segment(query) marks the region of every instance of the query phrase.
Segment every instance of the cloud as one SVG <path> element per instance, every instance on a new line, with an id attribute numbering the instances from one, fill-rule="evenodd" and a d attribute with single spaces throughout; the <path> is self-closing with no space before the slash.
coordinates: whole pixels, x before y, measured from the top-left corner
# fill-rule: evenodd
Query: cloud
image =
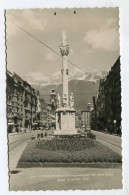
<path id="1" fill-rule="evenodd" d="M 44 85 L 53 84 L 57 84 L 61 83 L 61 71 L 56 71 L 58 72 L 55 72 L 51 75 L 44 75 L 43 73 L 39 72 L 31 72 L 24 74 L 23 78 L 29 82 L 31 84 L 39 84 Z"/>
<path id="2" fill-rule="evenodd" d="M 8 10 L 6 15 L 7 19 L 8 22 L 8 19 L 15 22 L 17 24 L 23 27 L 24 29 L 24 26 L 31 27 L 34 29 L 41 30 L 45 30 L 46 27 L 48 23 L 48 20 L 45 18 L 41 18 L 40 15 L 33 10 L 21 10 L 14 12 L 11 10 L 9 12 Z"/>
<path id="3" fill-rule="evenodd" d="M 93 30 L 88 32 L 85 37 L 84 40 L 85 43 L 88 44 L 89 49 L 101 49 L 109 51 L 113 51 L 113 52 L 118 50 L 119 48 L 119 34 L 117 28 L 112 28 L 112 29 L 97 31 L 99 30 Z"/>
<path id="4" fill-rule="evenodd" d="M 117 22 L 116 18 L 114 18 L 106 19 L 108 18 L 104 19 L 103 24 L 100 28 L 100 30 L 104 30 L 115 27 Z"/>
<path id="5" fill-rule="evenodd" d="M 47 60 L 50 61 L 54 61 L 58 59 L 58 56 L 57 55 L 52 53 L 48 53 L 46 57 Z"/>
<path id="6" fill-rule="evenodd" d="M 100 29 L 96 29 L 89 31 L 85 34 L 85 36 L 83 40 L 87 45 L 88 50 L 90 51 L 94 49 L 100 49 L 108 51 L 112 51 L 114 52 L 118 50 L 119 50 L 119 31 L 117 26 L 115 25 L 116 23 L 115 19 L 105 19 L 105 23 L 104 24 Z"/>
<path id="7" fill-rule="evenodd" d="M 25 77 L 27 77 L 29 80 L 29 78 L 33 78 L 35 80 L 39 80 L 46 81 L 48 78 L 49 77 L 44 75 L 40 72 L 30 72 L 26 74 Z"/>
<path id="8" fill-rule="evenodd" d="M 39 18 L 39 16 L 35 14 L 32 10 L 28 10 L 27 13 L 24 13 L 23 11 L 23 15 L 25 18 L 26 20 L 28 17 L 29 20 L 28 21 L 30 25 L 31 26 L 35 28 L 36 29 L 40 30 L 44 30 L 47 25 L 48 21 L 45 19 L 41 20 L 41 18 Z"/>
<path id="9" fill-rule="evenodd" d="M 74 53 L 74 51 L 71 47 L 69 50 L 70 55 L 73 55 Z"/>

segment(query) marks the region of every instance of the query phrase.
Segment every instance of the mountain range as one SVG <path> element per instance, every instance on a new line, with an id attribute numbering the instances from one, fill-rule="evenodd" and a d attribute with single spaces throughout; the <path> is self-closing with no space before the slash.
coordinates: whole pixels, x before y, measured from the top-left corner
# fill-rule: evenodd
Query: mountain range
<path id="1" fill-rule="evenodd" d="M 98 91 L 99 87 L 99 83 L 100 79 L 105 78 L 108 72 L 104 71 L 103 71 L 99 73 L 84 73 L 80 71 L 77 72 L 76 71 L 73 75 L 69 75 L 69 94 L 72 92 L 74 95 L 75 106 L 74 106 L 77 111 L 84 110 L 87 108 L 87 103 L 91 103 L 92 105 L 92 97 L 96 95 Z M 44 76 L 37 79 L 34 78 L 33 75 L 30 74 L 27 76 L 23 78 L 32 85 L 35 89 L 40 91 L 40 96 L 46 100 L 46 102 L 50 102 L 50 94 L 52 89 L 55 89 L 55 92 L 61 94 L 62 94 L 61 74 L 60 73 L 56 73 L 51 76 Z"/>
<path id="2" fill-rule="evenodd" d="M 34 86 L 39 85 L 43 86 L 50 85 L 52 84 L 57 85 L 61 84 L 62 80 L 61 79 L 61 74 L 59 70 L 58 72 L 54 73 L 51 75 L 46 75 L 48 76 L 41 74 L 43 73 L 37 72 L 31 72 L 27 73 L 24 77 L 23 75 L 23 79 L 30 83 L 30 84 Z M 103 71 L 95 73 L 84 72 L 79 70 L 77 70 L 75 71 L 71 73 L 70 73 L 69 77 L 69 81 L 72 80 L 83 80 L 93 82 L 95 83 L 102 78 L 106 77 L 107 73 L 108 73 L 107 71 Z"/>

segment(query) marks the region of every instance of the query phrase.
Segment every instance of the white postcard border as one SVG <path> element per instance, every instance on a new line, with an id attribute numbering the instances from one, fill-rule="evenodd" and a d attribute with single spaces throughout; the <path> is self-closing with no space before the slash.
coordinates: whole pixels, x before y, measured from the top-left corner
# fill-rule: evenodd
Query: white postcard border
<path id="1" fill-rule="evenodd" d="M 129 186 L 129 157 L 128 153 L 129 151 L 128 147 L 129 133 L 128 134 L 129 128 L 129 98 L 129 88 L 128 84 L 129 80 L 129 5 L 129 1 L 127 0 L 68 0 L 36 0 L 3 0 L 0 3 L 0 101 L 0 159 L 0 187 L 2 194 L 16 194 L 14 193 L 20 194 L 24 193 L 25 194 L 56 194 L 60 193 L 71 194 L 100 194 L 100 193 L 104 194 L 108 194 L 109 190 L 83 191 L 52 191 L 54 192 L 48 191 L 30 191 L 9 192 L 8 187 L 9 187 L 8 180 L 8 158 L 7 149 L 8 151 L 7 142 L 7 134 L 6 127 L 7 129 L 6 120 L 6 77 L 5 72 L 6 68 L 5 63 L 5 56 L 6 58 L 5 51 L 6 50 L 5 43 L 5 27 L 4 22 L 5 24 L 4 10 L 9 9 L 18 9 L 41 8 L 66 8 L 97 7 L 120 7 L 120 43 L 121 67 L 121 71 L 122 79 L 121 77 L 122 85 L 122 125 L 123 131 L 122 144 L 123 152 L 122 150 L 123 158 L 123 190 L 110 190 L 110 194 L 128 194 Z"/>

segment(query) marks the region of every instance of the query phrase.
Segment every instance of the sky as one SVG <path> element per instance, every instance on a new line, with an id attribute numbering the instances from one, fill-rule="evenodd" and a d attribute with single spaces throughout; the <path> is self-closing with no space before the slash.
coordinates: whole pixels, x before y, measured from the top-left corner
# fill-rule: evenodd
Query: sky
<path id="1" fill-rule="evenodd" d="M 54 50 L 59 53 L 59 46 L 61 43 L 61 35 L 64 30 L 67 35 L 67 40 L 70 47 L 70 51 L 68 59 L 82 70 L 86 72 L 93 72 L 108 71 L 115 62 L 119 56 L 119 8 L 90 8 L 82 9 L 76 9 L 76 14 L 73 14 L 74 9 L 37 9 L 15 10 L 10 10 L 6 11 L 6 23 L 7 67 L 11 72 L 15 72 L 21 76 L 26 76 L 31 74 L 35 79 L 44 76 L 52 75 L 57 73 L 61 69 L 61 65 L 62 61 L 60 56 L 59 56 L 37 41 L 35 40 L 29 35 L 22 30 L 23 29 L 37 39 L 41 41 L 50 47 Z M 70 64 L 68 64 L 70 71 L 78 71 Z M 56 12 L 56 15 L 53 13 Z M 17 27 L 20 26 L 21 28 Z"/>

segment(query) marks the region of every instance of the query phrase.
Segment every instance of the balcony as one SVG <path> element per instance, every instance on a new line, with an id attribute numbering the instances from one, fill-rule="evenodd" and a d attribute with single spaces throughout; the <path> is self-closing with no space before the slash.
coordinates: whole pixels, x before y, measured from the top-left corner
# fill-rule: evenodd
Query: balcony
<path id="1" fill-rule="evenodd" d="M 8 101 L 7 104 L 8 106 L 12 106 L 12 102 L 10 101 Z"/>
<path id="2" fill-rule="evenodd" d="M 10 115 L 9 112 L 7 118 L 10 119 L 13 117 L 12 112 Z"/>
<path id="3" fill-rule="evenodd" d="M 13 113 L 13 117 L 18 117 L 18 113 L 14 112 L 16 113 Z"/>
<path id="4" fill-rule="evenodd" d="M 31 108 L 27 107 L 24 107 L 25 110 L 30 111 L 31 111 Z"/>
<path id="5" fill-rule="evenodd" d="M 29 120 L 30 118 L 31 120 L 31 116 L 27 115 L 25 115 L 25 118 Z"/>

